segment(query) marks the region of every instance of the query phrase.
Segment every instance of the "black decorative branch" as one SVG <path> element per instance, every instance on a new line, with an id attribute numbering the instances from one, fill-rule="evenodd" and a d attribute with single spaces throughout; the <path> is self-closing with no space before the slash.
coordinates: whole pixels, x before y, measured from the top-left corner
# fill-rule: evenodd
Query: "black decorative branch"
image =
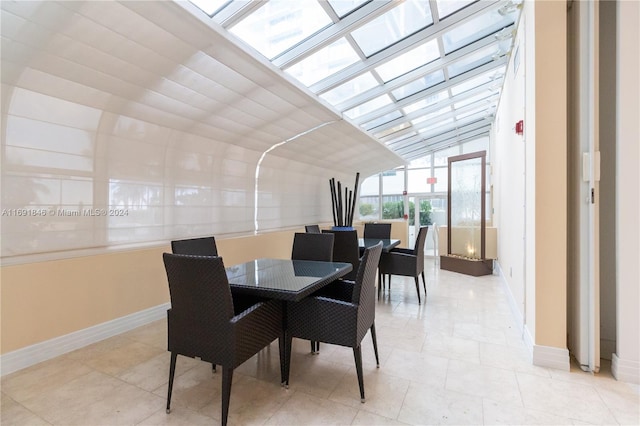
<path id="1" fill-rule="evenodd" d="M 340 181 L 336 182 L 335 178 L 331 178 L 329 181 L 332 200 L 332 210 L 334 225 L 338 227 L 346 226 L 350 227 L 353 226 L 353 222 L 357 197 L 357 192 L 359 181 L 359 173 L 356 173 L 355 186 L 353 190 L 349 190 L 345 185 L 344 190 L 344 204 L 342 197 L 342 185 Z"/>

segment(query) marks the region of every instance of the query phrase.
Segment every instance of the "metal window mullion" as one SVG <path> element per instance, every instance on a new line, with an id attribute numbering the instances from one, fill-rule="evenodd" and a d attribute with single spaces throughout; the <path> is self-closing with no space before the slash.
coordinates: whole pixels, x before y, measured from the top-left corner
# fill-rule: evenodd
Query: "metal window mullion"
<path id="1" fill-rule="evenodd" d="M 493 82 L 488 82 L 468 91 L 462 93 L 456 96 L 451 97 L 447 100 L 438 102 L 405 115 L 375 128 L 377 132 L 384 131 L 403 123 L 409 121 L 438 110 L 444 107 L 452 105 L 474 96 L 477 94 L 489 89 Z M 489 98 L 496 95 L 495 94 L 491 94 L 485 98 Z M 384 141 L 384 137 L 380 139 Z"/>
<path id="2" fill-rule="evenodd" d="M 446 89 L 451 86 L 467 80 L 485 72 L 498 68 L 506 63 L 507 57 L 505 56 L 497 60 L 481 66 L 451 79 L 445 83 L 440 83 L 409 96 L 395 103 L 390 104 L 351 120 L 355 123 L 359 125 L 375 119 L 395 110 L 411 104 L 420 100 L 425 97 Z M 457 77 L 465 77 L 459 79 Z"/>
<path id="3" fill-rule="evenodd" d="M 500 43 L 492 34 L 450 54 L 449 56 L 440 58 L 419 67 L 387 82 L 366 91 L 335 106 L 338 110 L 343 111 L 353 108 L 385 93 L 388 93 L 413 81 L 439 70 L 442 70 L 446 81 L 448 80 L 446 73 L 446 67 L 457 61 L 462 60 L 475 53 L 480 49 Z"/>
<path id="4" fill-rule="evenodd" d="M 411 151 L 411 154 L 405 154 L 404 156 L 408 161 L 425 156 L 431 154 L 436 151 L 446 148 L 454 144 L 459 144 L 477 139 L 480 137 L 485 136 L 489 134 L 489 130 L 481 129 L 475 131 L 467 137 L 460 140 L 448 140 L 442 141 L 436 144 L 430 144 Z"/>
<path id="5" fill-rule="evenodd" d="M 323 93 L 334 88 L 347 81 L 365 72 L 380 63 L 394 58 L 404 53 L 408 47 L 433 39 L 475 17 L 477 13 L 488 11 L 493 9 L 497 9 L 501 2 L 497 1 L 480 1 L 463 9 L 459 12 L 452 15 L 445 20 L 419 31 L 368 57 L 366 61 L 354 64 L 346 68 L 343 72 L 332 75 L 308 87 L 315 93 Z"/>
<path id="6" fill-rule="evenodd" d="M 462 143 L 461 141 L 467 142 L 489 135 L 489 129 L 478 129 L 478 130 L 471 132 L 463 138 L 454 137 L 431 143 L 423 140 L 423 143 L 414 145 L 413 149 L 403 152 L 403 158 L 417 158 L 452 146 L 456 146 Z"/>
<path id="7" fill-rule="evenodd" d="M 343 36 L 374 19 L 397 5 L 396 3 L 390 0 L 384 1 L 374 1 L 366 4 L 341 19 L 336 23 L 327 27 L 280 54 L 273 59 L 272 63 L 278 67 L 284 69 L 289 67 L 309 56 Z M 326 10 L 330 5 L 320 2 L 322 7 Z"/>
<path id="8" fill-rule="evenodd" d="M 417 135 L 412 138 L 408 138 L 402 141 L 406 144 L 395 148 L 394 151 L 399 152 L 403 152 L 407 148 L 425 141 L 431 141 L 431 143 L 437 143 L 453 138 L 449 133 L 453 133 L 457 134 L 466 133 L 486 127 L 490 127 L 490 123 L 488 123 L 484 120 L 477 120 L 475 121 L 471 121 L 460 126 L 448 130 L 430 138 L 422 135 Z M 406 143 L 408 140 L 410 143 Z"/>
<path id="9" fill-rule="evenodd" d="M 233 1 L 212 17 L 213 20 L 221 25 L 228 30 L 267 3 L 266 1 Z"/>

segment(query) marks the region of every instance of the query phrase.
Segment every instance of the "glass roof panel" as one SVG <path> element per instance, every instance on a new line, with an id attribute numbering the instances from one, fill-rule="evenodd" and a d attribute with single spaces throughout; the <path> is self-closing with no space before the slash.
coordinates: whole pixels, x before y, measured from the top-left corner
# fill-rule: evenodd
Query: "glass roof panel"
<path id="1" fill-rule="evenodd" d="M 374 128 L 389 122 L 402 116 L 401 112 L 396 110 L 369 122 L 362 124 L 361 127 L 367 130 L 375 129 Z"/>
<path id="2" fill-rule="evenodd" d="M 397 99 L 400 100 L 433 86 L 444 81 L 444 75 L 441 69 L 436 71 L 412 82 L 397 89 L 392 91 L 393 96 Z"/>
<path id="3" fill-rule="evenodd" d="M 506 65 L 501 65 L 512 46 L 513 26 L 522 7 L 520 0 L 510 0 L 482 7 L 468 6 L 480 0 L 208 0 L 191 0 L 199 8 L 240 38 L 334 107 L 348 110 L 342 113 L 359 124 L 364 131 L 396 150 L 403 145 L 415 143 L 416 139 L 442 133 L 473 120 L 490 119 L 496 108 L 504 78 Z M 415 43 L 407 46 L 398 42 L 434 24 L 431 7 L 438 21 L 438 29 L 424 31 L 425 38 L 418 37 Z M 486 46 L 453 61 L 449 54 L 477 41 Z M 430 74 L 419 77 L 418 73 L 427 63 Z M 494 69 L 475 75 L 480 66 Z M 457 138 L 452 131 L 452 142 Z"/>
<path id="4" fill-rule="evenodd" d="M 362 104 L 345 112 L 345 113 L 349 118 L 354 119 L 361 116 L 392 103 L 392 101 L 389 96 L 385 94 L 365 103 Z"/>
<path id="5" fill-rule="evenodd" d="M 308 86 L 317 82 L 328 76 L 333 74 L 360 60 L 359 56 L 345 38 L 342 38 L 329 45 L 287 69 L 285 71 L 303 83 Z"/>
<path id="6" fill-rule="evenodd" d="M 430 2 L 422 0 L 407 0 L 384 14 L 370 21 L 366 24 L 350 33 L 352 36 L 367 57 L 415 32 L 432 24 L 433 20 L 431 15 Z"/>
<path id="7" fill-rule="evenodd" d="M 220 9 L 221 9 L 223 5 L 230 2 L 230 0 L 192 0 L 192 3 L 202 10 L 208 15 L 211 16 Z"/>
<path id="8" fill-rule="evenodd" d="M 375 78 L 369 71 L 319 96 L 333 105 L 338 104 L 350 99 L 363 92 L 379 85 L 378 81 Z"/>
<path id="9" fill-rule="evenodd" d="M 464 92 L 472 89 L 483 84 L 491 82 L 496 80 L 501 79 L 505 69 L 504 66 L 495 70 L 491 70 L 484 73 L 478 76 L 452 87 L 451 91 L 454 96 Z"/>
<path id="10" fill-rule="evenodd" d="M 454 103 L 454 107 L 455 109 L 459 109 L 472 104 L 479 101 L 485 100 L 490 101 L 491 99 L 491 92 L 487 90 L 478 94 Z"/>
<path id="11" fill-rule="evenodd" d="M 424 108 L 437 103 L 441 101 L 449 98 L 448 91 L 445 90 L 438 93 L 429 96 L 419 101 L 409 105 L 403 108 L 404 114 L 409 114 L 422 108 Z"/>
<path id="12" fill-rule="evenodd" d="M 476 17 L 461 25 L 454 28 L 443 35 L 442 38 L 445 54 L 448 54 L 458 49 L 483 38 L 497 31 L 514 23 L 516 12 L 502 16 L 497 10 L 493 10 Z"/>
<path id="13" fill-rule="evenodd" d="M 379 132 L 374 134 L 376 137 L 381 138 L 388 136 L 392 134 L 410 127 L 410 123 L 409 122 L 405 122 L 398 125 Z"/>
<path id="14" fill-rule="evenodd" d="M 478 119 L 488 115 L 489 115 L 493 112 L 493 108 L 488 104 L 480 104 L 474 108 L 473 108 L 466 112 L 460 113 L 456 116 L 457 120 L 461 120 L 475 115 L 479 115 Z"/>
<path id="15" fill-rule="evenodd" d="M 499 55 L 499 47 L 494 45 L 479 50 L 451 64 L 447 68 L 450 78 L 457 76 L 475 68 L 490 62 L 494 59 L 494 55 Z"/>
<path id="16" fill-rule="evenodd" d="M 431 135 L 443 132 L 445 128 L 450 127 L 450 125 L 454 123 L 454 120 L 451 118 L 439 121 L 432 124 L 424 127 L 418 130 L 418 134 L 431 134 Z"/>
<path id="17" fill-rule="evenodd" d="M 417 132 L 413 131 L 408 133 L 399 136 L 395 138 L 385 141 L 386 146 L 387 145 L 391 145 L 397 143 L 401 141 L 417 135 Z"/>
<path id="18" fill-rule="evenodd" d="M 328 2 L 339 17 L 343 17 L 344 16 L 364 3 L 369 0 L 327 0 Z"/>
<path id="19" fill-rule="evenodd" d="M 439 58 L 440 54 L 438 47 L 437 40 L 434 39 L 415 48 L 383 64 L 375 69 L 379 76 L 386 82 Z"/>
<path id="20" fill-rule="evenodd" d="M 441 20 L 446 17 L 454 13 L 470 4 L 474 3 L 476 0 L 437 0 L 437 8 L 439 17 Z"/>
<path id="21" fill-rule="evenodd" d="M 450 106 L 446 107 L 438 110 L 424 115 L 417 119 L 413 120 L 412 121 L 412 125 L 416 125 L 423 122 L 427 120 L 436 120 L 437 117 L 451 112 L 452 111 Z"/>
<path id="22" fill-rule="evenodd" d="M 269 59 L 272 59 L 317 31 L 333 22 L 316 0 L 298 0 L 294 2 L 289 0 L 271 0 L 266 2 L 257 10 L 229 30 L 242 39 Z"/>

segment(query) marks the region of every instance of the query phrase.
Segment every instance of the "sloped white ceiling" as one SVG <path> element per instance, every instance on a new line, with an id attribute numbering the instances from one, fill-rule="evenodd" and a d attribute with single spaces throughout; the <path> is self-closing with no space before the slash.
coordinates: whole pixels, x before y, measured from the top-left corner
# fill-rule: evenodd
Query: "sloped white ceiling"
<path id="1" fill-rule="evenodd" d="M 404 164 L 402 159 L 357 128 L 265 60 L 257 59 L 213 23 L 203 21 L 189 13 L 178 3 L 165 1 L 117 2 L 75 1 L 71 2 L 15 2 L 3 5 L 3 34 L 12 41 L 3 45 L 2 57 L 5 70 L 14 71 L 2 76 L 5 82 L 112 113 L 131 117 L 261 153 L 284 141 L 291 141 L 273 150 L 271 154 L 327 168 L 329 173 L 359 173 L 366 176 Z M 304 136 L 296 137 L 322 125 Z"/>

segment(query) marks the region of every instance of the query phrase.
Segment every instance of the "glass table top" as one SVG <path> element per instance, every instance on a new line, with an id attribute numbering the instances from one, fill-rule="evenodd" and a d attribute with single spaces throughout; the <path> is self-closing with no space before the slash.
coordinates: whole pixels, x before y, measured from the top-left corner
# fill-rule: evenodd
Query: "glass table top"
<path id="1" fill-rule="evenodd" d="M 230 285 L 234 290 L 270 298 L 295 301 L 300 300 L 325 285 L 345 275 L 352 270 L 352 265 L 348 263 L 307 261 L 303 260 L 273 259 L 262 258 L 225 268 Z"/>

